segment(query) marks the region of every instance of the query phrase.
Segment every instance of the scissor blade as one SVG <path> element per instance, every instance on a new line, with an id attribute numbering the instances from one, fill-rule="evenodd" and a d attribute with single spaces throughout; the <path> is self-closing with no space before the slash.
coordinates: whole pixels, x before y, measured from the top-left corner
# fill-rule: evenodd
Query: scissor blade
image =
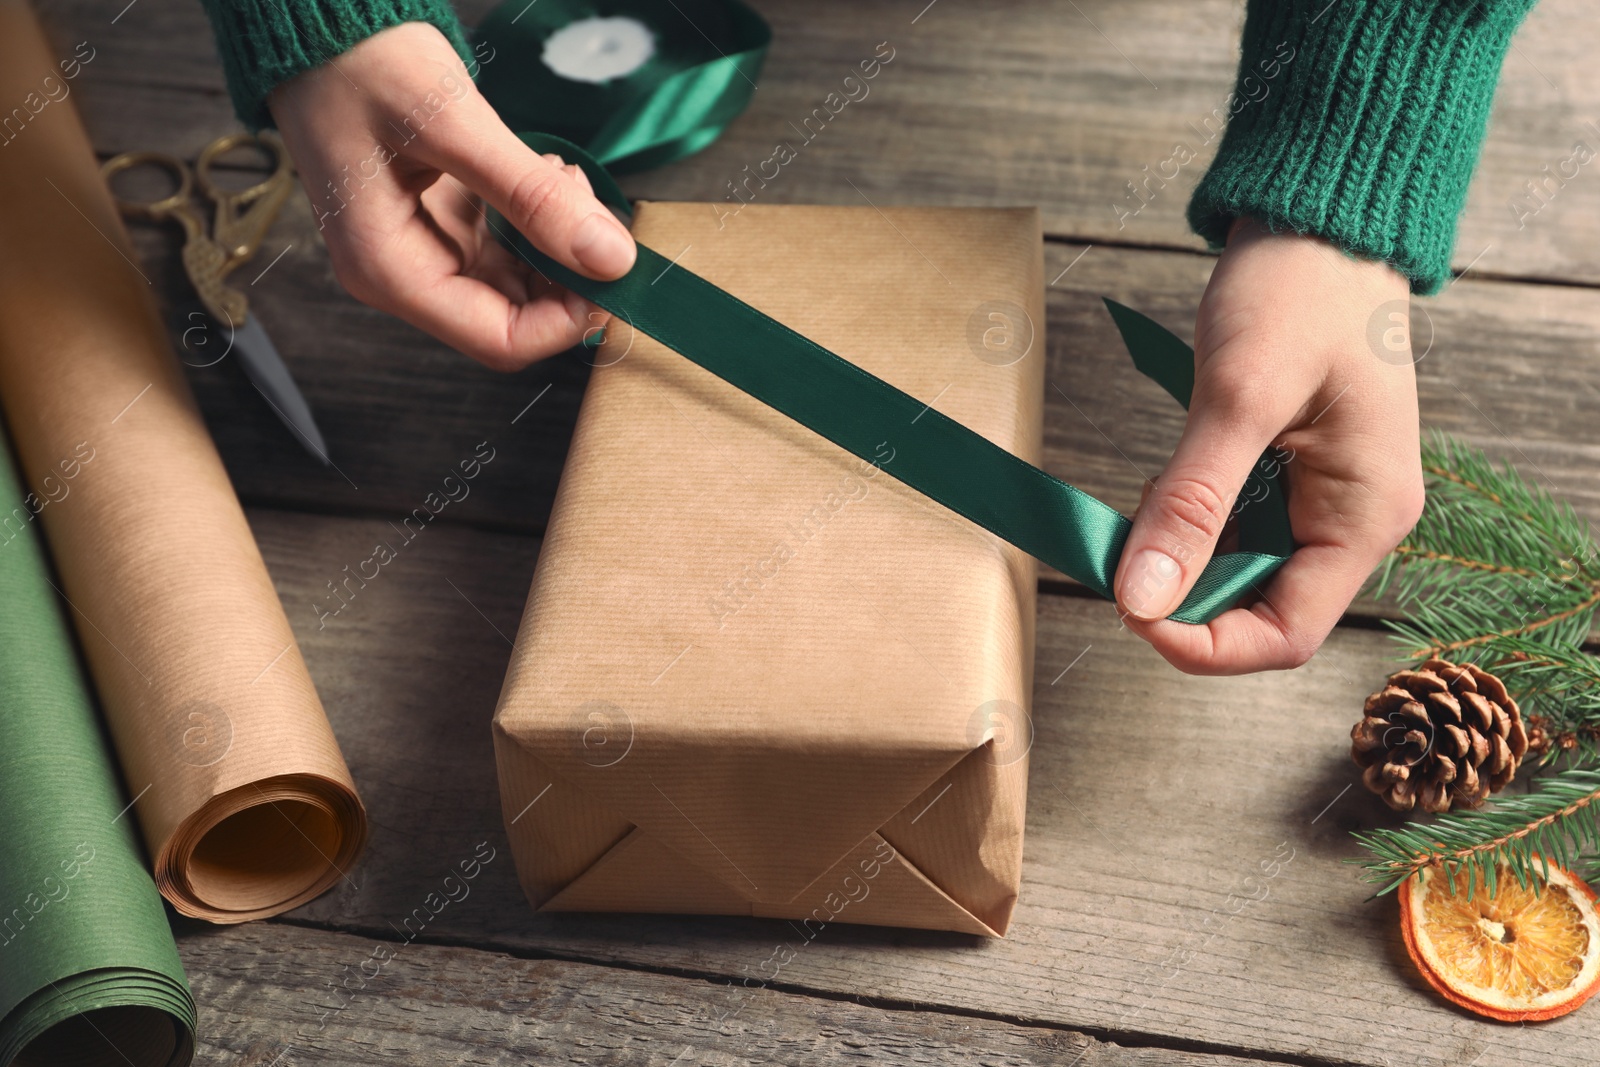
<path id="1" fill-rule="evenodd" d="M 234 345 L 247 376 L 285 424 L 294 431 L 305 447 L 325 465 L 331 466 L 324 439 L 314 420 L 310 409 L 278 352 L 256 317 L 251 314 L 234 335 Z"/>

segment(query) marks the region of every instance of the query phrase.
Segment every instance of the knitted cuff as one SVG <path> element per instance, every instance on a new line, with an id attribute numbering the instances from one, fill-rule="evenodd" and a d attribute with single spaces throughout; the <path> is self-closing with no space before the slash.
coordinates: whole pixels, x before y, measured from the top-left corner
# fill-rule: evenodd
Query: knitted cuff
<path id="1" fill-rule="evenodd" d="M 274 125 L 265 101 L 275 87 L 297 74 L 335 58 L 360 41 L 384 29 L 407 22 L 428 22 L 441 30 L 472 70 L 472 55 L 463 28 L 447 0 L 202 0 L 214 30 L 236 116 L 252 131 Z"/>
<path id="2" fill-rule="evenodd" d="M 1413 292 L 1433 293 L 1448 279 L 1456 225 L 1486 126 L 1500 68 L 1512 34 L 1535 0 L 1249 0 L 1238 76 L 1219 153 L 1195 193 L 1188 210 L 1190 225 L 1216 249 L 1224 244 L 1229 224 L 1236 216 L 1254 216 L 1270 228 L 1324 237 L 1351 254 L 1389 263 L 1411 280 Z"/>

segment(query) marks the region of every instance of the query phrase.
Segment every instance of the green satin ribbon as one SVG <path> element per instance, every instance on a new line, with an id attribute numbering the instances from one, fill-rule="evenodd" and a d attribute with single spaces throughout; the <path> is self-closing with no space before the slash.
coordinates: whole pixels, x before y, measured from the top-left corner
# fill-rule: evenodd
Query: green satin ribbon
<path id="1" fill-rule="evenodd" d="M 511 0 L 491 12 L 475 32 L 476 40 L 489 45 L 476 83 L 511 129 L 537 129 L 586 146 L 592 156 L 616 174 L 645 170 L 677 160 L 707 147 L 747 105 L 772 35 L 764 19 L 736 0 Z M 578 82 L 558 75 L 541 59 L 544 43 L 552 33 L 582 19 L 630 17 L 651 29 L 655 47 L 649 59 L 628 75 L 600 83 Z"/>
<path id="2" fill-rule="evenodd" d="M 599 283 L 574 272 L 539 251 L 497 213 L 490 220 L 499 238 L 540 272 L 858 457 L 874 462 L 886 440 L 894 455 L 881 469 L 1108 598 L 1131 522 L 1114 509 L 1012 454 L 899 389 L 825 349 L 650 248 L 640 245 L 635 266 L 620 280 Z M 1179 622 L 1206 623 L 1250 592 L 1283 563 L 1294 547 L 1276 462 L 1264 457 L 1239 515 L 1240 550 L 1213 557 L 1172 619 Z M 1150 319 L 1108 299 L 1108 307 L 1138 368 L 1186 407 L 1193 387 L 1193 354 L 1189 346 Z M 601 200 L 624 209 L 627 201 L 601 166 L 579 147 L 549 135 L 523 134 L 522 139 L 538 152 L 554 152 L 583 167 Z"/>
<path id="3" fill-rule="evenodd" d="M 843 359 L 642 244 L 634 268 L 620 280 L 600 283 L 577 274 L 539 251 L 496 212 L 489 219 L 499 239 L 541 273 L 858 457 L 877 463 L 886 440 L 894 457 L 879 468 L 1108 598 L 1131 522 L 1114 509 L 1012 454 L 890 384 Z M 682 49 L 672 11 L 686 16 L 685 0 L 603 4 L 554 0 L 510 14 L 523 0 L 514 0 L 490 15 L 479 36 L 493 44 L 499 68 L 487 66 L 479 83 L 510 127 L 554 132 L 520 134 L 539 153 L 555 153 L 583 168 L 601 201 L 626 213 L 629 203 L 606 169 L 633 170 L 683 156 L 709 143 L 745 104 L 750 87 L 738 85 L 741 72 L 752 82 L 767 40 L 764 23 L 756 34 L 745 16 L 761 22 L 734 0 L 703 0 L 694 11 L 718 13 L 727 36 L 705 35 L 714 55 Z M 1277 464 L 1267 455 L 1253 474 L 1238 518 L 1239 550 L 1212 557 L 1172 620 L 1206 623 L 1257 587 L 1284 562 L 1294 548 Z M 538 59 L 544 38 L 576 17 L 626 13 L 657 29 L 660 66 L 599 87 L 558 78 Z M 1193 385 L 1193 352 L 1183 341 L 1139 313 L 1106 301 L 1137 367 L 1186 407 Z M 541 17 L 524 27 L 535 9 Z"/>

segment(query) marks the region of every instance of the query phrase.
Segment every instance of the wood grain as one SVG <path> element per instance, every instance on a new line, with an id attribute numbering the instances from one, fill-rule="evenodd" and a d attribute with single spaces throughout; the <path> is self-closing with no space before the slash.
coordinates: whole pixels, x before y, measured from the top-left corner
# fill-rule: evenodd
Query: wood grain
<path id="1" fill-rule="evenodd" d="M 404 515 L 478 441 L 491 440 L 507 459 L 448 519 L 538 533 L 548 514 L 587 368 L 570 354 L 506 377 L 483 370 L 407 325 L 356 303 L 338 289 L 307 200 L 297 192 L 261 254 L 240 277 L 317 414 L 338 469 L 321 468 L 266 408 L 230 358 L 190 375 L 240 494 L 249 502 L 347 514 Z M 1116 167 L 1119 139 L 1167 110 L 1148 107 L 1126 61 L 1052 7 L 1012 2 L 989 18 L 974 5 L 944 0 L 913 26 L 903 65 L 884 68 L 878 95 L 843 113 L 790 184 L 772 186 L 774 200 L 850 200 L 852 182 L 877 202 L 1042 203 L 1048 220 L 1061 215 L 1052 198 L 1094 184 L 1085 173 L 1012 187 L 1007 166 L 970 174 L 971 161 L 1009 158 L 971 139 L 1007 137 L 1046 160 L 1045 147 L 1065 140 L 1072 160 Z M 1430 326 L 1435 341 L 1420 365 L 1423 422 L 1454 431 L 1517 463 L 1592 519 L 1600 519 L 1600 455 L 1590 430 L 1600 418 L 1600 298 L 1583 288 L 1482 282 L 1469 277 L 1419 306 L 1418 331 Z M 1050 386 L 1046 418 L 1047 468 L 1126 512 L 1137 502 L 1141 476 L 1159 471 L 1181 427 L 1181 413 L 1128 365 L 1098 296 L 1110 295 L 1188 334 L 1212 261 L 1205 256 L 1053 241 L 1048 248 Z M 85 0 L 56 0 L 45 8 L 61 39 L 85 37 L 99 50 L 78 81 L 78 96 L 103 151 L 150 144 L 187 154 L 229 123 L 204 18 L 192 0 L 143 0 L 114 24 Z M 810 88 L 820 72 L 878 20 L 906 20 L 886 7 L 832 14 L 827 6 L 767 4 L 780 41 L 752 111 L 709 153 L 637 180 L 644 195 L 716 198 L 686 177 L 715 175 Z M 1149 66 L 1168 96 L 1202 92 L 1188 81 L 1226 80 L 1233 5 L 1146 3 L 1080 6 L 1110 38 L 1145 41 L 1121 46 L 1133 61 L 1183 48 L 1185 57 Z M 1519 79 L 1519 68 L 1566 72 L 1561 100 L 1600 102 L 1591 65 L 1556 64 L 1556 54 L 1578 35 L 1553 31 L 1600 15 L 1546 0 L 1518 39 L 1502 101 L 1542 100 L 1535 116 L 1501 124 L 1521 137 L 1562 111 Z M 140 223 L 133 228 L 147 271 L 168 304 L 173 337 L 191 364 L 209 363 L 227 342 L 194 330 L 173 229 Z M 1585 236 L 1600 213 L 1561 214 L 1589 189 L 1578 179 L 1535 219 L 1538 232 Z M 903 136 L 931 113 L 945 118 L 914 140 L 941 184 L 927 189 L 915 152 L 885 152 L 880 140 Z M 200 128 L 185 129 L 186 116 L 204 103 L 221 111 Z M 127 111 L 146 91 L 164 94 L 158 108 Z M 1028 125 L 1042 113 L 1060 135 L 1051 141 Z M 1052 224 L 1060 232 L 1094 237 L 1101 230 Z M 1017 83 L 1026 68 L 1040 85 Z M 875 178 L 859 168 L 889 166 Z"/>
<path id="2" fill-rule="evenodd" d="M 399 519 L 482 440 L 504 456 L 443 519 L 537 534 L 548 516 L 588 368 L 573 352 L 507 376 L 484 370 L 405 324 L 364 307 L 340 293 L 313 232 L 305 200 L 295 197 L 284 225 L 302 234 L 250 294 L 318 417 L 337 469 L 324 469 L 299 446 L 230 360 L 190 369 L 190 378 L 239 492 L 248 503 Z M 1600 449 L 1591 428 L 1600 423 L 1600 296 L 1584 288 L 1467 280 L 1414 307 L 1415 335 L 1432 343 L 1417 365 L 1423 426 L 1451 431 L 1514 464 L 1592 521 L 1600 522 Z M 1053 242 L 1046 247 L 1048 294 L 1045 468 L 1126 513 L 1133 512 L 1144 478 L 1159 473 L 1183 429 L 1183 411 L 1132 366 L 1100 299 L 1105 295 L 1148 313 L 1187 339 L 1213 262 L 1208 256 Z M 134 230 L 157 284 L 166 292 L 180 292 L 174 233 L 142 225 Z M 210 361 L 206 349 L 179 307 L 172 312 L 174 343 L 191 364 Z"/>
<path id="3" fill-rule="evenodd" d="M 1221 1052 L 1301 1064 L 1584 1064 L 1600 1025 L 1588 1011 L 1536 1028 L 1495 1028 L 1440 1003 L 1403 960 L 1391 901 L 1367 902 L 1348 831 L 1394 820 L 1356 781 L 1345 751 L 1360 699 L 1388 668 L 1381 634 L 1343 627 L 1302 671 L 1232 680 L 1183 678 L 1116 625 L 1109 605 L 1051 594 L 1041 598 L 1030 821 L 1023 897 L 1009 941 L 833 925 L 809 942 L 778 921 L 534 915 L 505 859 L 488 726 L 587 371 L 573 355 L 500 377 L 340 293 L 306 199 L 297 193 L 245 281 L 251 297 L 318 415 L 338 470 L 311 461 L 228 360 L 190 372 L 371 813 L 373 844 L 342 886 L 282 924 L 180 934 L 202 1011 L 203 1062 L 247 1065 L 372 1062 L 831 1063 L 868 1057 L 917 1062 L 1234 1065 Z M 759 197 L 766 202 L 1040 205 L 1049 234 L 1047 467 L 1126 512 L 1170 452 L 1183 416 L 1128 365 L 1098 298 L 1111 295 L 1186 334 L 1210 268 L 1181 215 L 1210 149 L 1124 227 L 1117 220 L 1125 185 L 1186 141 L 1231 88 L 1240 5 L 1234 0 L 1015 0 L 863 5 L 842 0 L 759 0 L 777 33 L 759 93 L 722 141 L 698 157 L 628 181 L 632 196 L 717 201 L 882 40 L 897 50 L 866 99 L 842 112 Z M 1424 418 L 1511 460 L 1600 520 L 1600 386 L 1600 181 L 1588 167 L 1520 230 L 1510 203 L 1578 140 L 1599 148 L 1600 70 L 1588 58 L 1600 12 L 1579 0 L 1542 0 L 1510 55 L 1455 256 L 1470 275 L 1424 306 L 1436 340 L 1419 367 Z M 90 41 L 97 54 L 72 89 L 100 152 L 155 147 L 186 156 L 235 125 L 204 16 L 194 0 L 42 0 L 58 42 Z M 329 1006 L 328 985 L 365 958 L 483 841 L 503 854 L 407 947 L 375 995 L 333 1015 L 313 1041 L 282 1053 Z M 345 585 L 348 573 L 482 441 L 496 453 L 471 488 L 370 581 Z M 180 340 L 188 326 L 174 232 L 139 226 L 135 240 Z M 776 988 L 757 991 L 730 1026 L 709 1011 L 781 944 L 798 949 Z M 462 13 L 474 22 L 491 5 L 469 0 Z"/>
<path id="4" fill-rule="evenodd" d="M 1205 121 L 1232 91 L 1242 6 L 1233 0 L 1086 0 L 1067 6 L 1044 0 L 863 5 L 846 0 L 764 0 L 756 5 L 774 25 L 774 44 L 751 106 L 721 141 L 696 158 L 629 180 L 630 194 L 660 199 L 720 200 L 783 140 L 798 140 L 794 130 L 880 41 L 896 52 L 860 103 L 845 107 L 758 196 L 772 202 L 1042 205 L 1048 233 L 1063 237 L 1170 247 L 1199 248 L 1183 220 L 1183 207 L 1216 146 Z M 1525 185 L 1572 155 L 1575 141 L 1600 150 L 1600 132 L 1588 125 L 1600 106 L 1600 70 L 1588 56 L 1600 25 L 1600 12 L 1582 0 L 1542 0 L 1518 35 L 1507 59 L 1487 141 L 1461 230 L 1455 263 L 1481 273 L 1600 282 L 1600 178 L 1585 167 L 1520 227 L 1511 202 L 1526 195 Z M 61 41 L 89 40 L 97 50 L 79 85 L 91 132 L 102 151 L 155 147 L 188 155 L 234 124 L 208 26 L 193 0 L 143 0 L 112 23 L 116 9 L 90 0 L 51 0 L 43 6 Z M 1127 187 L 1170 157 L 1179 142 L 1198 154 L 1134 219 L 1118 222 Z M 458 5 L 466 22 L 475 23 L 493 4 L 472 0 Z"/>
<path id="5" fill-rule="evenodd" d="M 1182 677 L 1116 624 L 1112 607 L 1078 598 L 1041 597 L 1034 718 L 1036 732 L 1023 892 L 1011 939 L 993 943 L 953 935 L 832 926 L 808 942 L 783 922 L 626 916 L 539 916 L 527 908 L 509 866 L 491 865 L 469 897 L 429 924 L 423 939 L 737 980 L 786 943 L 797 950 L 781 984 L 802 992 L 1032 1021 L 1143 1044 L 1172 1044 L 1314 1063 L 1586 1064 L 1587 1042 L 1600 1038 L 1600 1016 L 1581 1012 L 1542 1028 L 1500 1028 L 1463 1015 L 1430 993 L 1403 958 L 1392 898 L 1375 901 L 1346 861 L 1359 854 L 1347 832 L 1395 821 L 1358 783 L 1348 756 L 1348 731 L 1364 696 L 1387 670 L 1385 638 L 1371 631 L 1340 628 L 1306 669 L 1234 680 Z M 321 630 L 307 604 L 331 575 L 385 529 L 384 523 L 254 511 L 251 518 L 374 822 L 371 846 L 349 882 L 294 915 L 301 922 L 382 938 L 481 840 L 503 849 L 488 727 L 537 547 L 532 539 L 450 526 L 433 528 Z"/>
<path id="6" fill-rule="evenodd" d="M 918 1010 L 890 1010 L 865 1002 L 797 996 L 777 991 L 549 959 L 526 959 L 468 948 L 386 941 L 268 923 L 232 928 L 183 931 L 179 944 L 200 1007 L 197 1067 L 286 1067 L 293 1065 L 368 1067 L 374 1063 L 519 1067 L 531 1063 L 574 1062 L 598 1067 L 775 1063 L 826 1067 L 870 1061 L 894 1065 L 981 1063 L 990 1067 L 1078 1064 L 1082 1067 L 1249 1067 L 1259 1061 L 1180 1050 L 1124 1047 L 1071 1031 Z"/>
<path id="7" fill-rule="evenodd" d="M 515 471 L 486 486 L 457 516 L 497 527 L 538 532 L 547 514 L 588 367 L 573 352 L 507 376 L 485 370 L 404 323 L 356 303 L 335 282 L 304 197 L 296 195 L 279 223 L 282 257 L 249 293 L 317 414 L 339 471 L 325 470 L 303 451 L 227 357 L 208 367 L 228 341 L 196 327 L 178 263 L 176 230 L 140 223 L 132 229 L 148 272 L 167 299 L 171 333 L 243 497 L 254 502 L 347 512 L 407 511 L 420 490 L 414 471 L 451 467 L 460 449 L 491 436 L 515 449 Z M 1600 519 L 1600 446 L 1584 440 L 1600 415 L 1600 297 L 1582 288 L 1464 280 L 1414 307 L 1415 336 L 1432 340 L 1418 364 L 1423 424 L 1456 433 L 1517 464 L 1592 519 Z M 1046 467 L 1126 512 L 1136 504 L 1142 476 L 1158 472 L 1182 428 L 1182 411 L 1131 367 L 1099 298 L 1106 295 L 1148 313 L 1187 339 L 1213 262 L 1209 256 L 1051 241 L 1046 248 L 1048 291 Z"/>

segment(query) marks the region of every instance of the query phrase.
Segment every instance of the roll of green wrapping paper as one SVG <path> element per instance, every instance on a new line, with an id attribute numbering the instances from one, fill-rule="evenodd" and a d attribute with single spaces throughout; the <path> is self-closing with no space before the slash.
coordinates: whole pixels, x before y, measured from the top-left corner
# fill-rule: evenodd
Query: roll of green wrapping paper
<path id="1" fill-rule="evenodd" d="M 195 1011 L 159 895 L 142 858 L 122 790 L 101 731 L 28 504 L 0 433 L 0 1065 L 11 1067 L 180 1067 L 192 1061 Z"/>

